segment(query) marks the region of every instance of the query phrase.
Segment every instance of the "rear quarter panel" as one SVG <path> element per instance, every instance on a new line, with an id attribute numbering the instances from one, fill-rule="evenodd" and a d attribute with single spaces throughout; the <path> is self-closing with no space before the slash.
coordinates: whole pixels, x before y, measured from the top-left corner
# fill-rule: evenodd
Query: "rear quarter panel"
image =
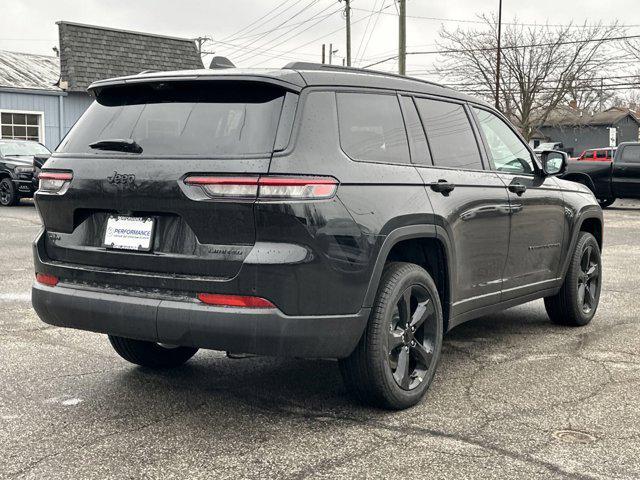
<path id="1" fill-rule="evenodd" d="M 289 314 L 332 314 L 357 312 L 362 306 L 383 242 L 389 233 L 401 227 L 413 225 L 426 225 L 435 231 L 431 207 L 419 174 L 412 165 L 399 165 L 353 161 L 340 149 L 335 93 L 327 90 L 311 89 L 302 93 L 291 143 L 286 151 L 273 155 L 270 173 L 334 176 L 340 183 L 336 197 L 330 201 L 291 203 L 286 205 L 274 203 L 260 203 L 256 204 L 257 241 L 282 241 L 285 233 L 294 242 L 309 250 L 311 257 L 304 265 L 276 266 L 271 270 L 261 268 L 255 272 L 257 284 L 263 289 L 284 290 L 288 292 L 281 308 Z M 272 274 L 281 282 L 272 282 Z"/>

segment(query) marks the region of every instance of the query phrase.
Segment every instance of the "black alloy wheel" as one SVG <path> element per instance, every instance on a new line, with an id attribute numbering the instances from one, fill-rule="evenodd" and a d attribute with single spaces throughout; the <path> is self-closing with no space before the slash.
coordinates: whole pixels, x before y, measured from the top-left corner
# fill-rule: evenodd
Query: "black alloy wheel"
<path id="1" fill-rule="evenodd" d="M 0 205 L 5 206 L 12 206 L 16 204 L 18 200 L 18 195 L 15 187 L 11 179 L 7 178 L 3 178 L 0 182 Z"/>
<path id="2" fill-rule="evenodd" d="M 594 255 L 594 249 L 592 245 L 587 244 L 583 251 L 580 261 L 580 272 L 578 278 L 578 303 L 582 306 L 582 310 L 585 314 L 589 314 L 596 306 L 596 296 L 599 291 L 599 281 L 600 273 L 599 256 Z"/>
<path id="3" fill-rule="evenodd" d="M 349 356 L 339 361 L 340 369 L 346 385 L 353 394 L 363 403 L 387 409 L 399 410 L 413 406 L 421 400 L 433 380 L 441 353 L 444 322 L 439 293 L 435 284 L 429 273 L 419 265 L 401 262 L 390 262 L 385 266 L 366 328 L 357 346 Z"/>
<path id="4" fill-rule="evenodd" d="M 562 325 L 577 326 L 583 326 L 589 323 L 595 315 L 598 306 L 602 284 L 602 271 L 600 246 L 592 234 L 583 231 L 579 234 L 564 281 L 559 291 L 556 295 L 544 299 L 546 310 L 552 322 Z"/>
<path id="5" fill-rule="evenodd" d="M 413 390 L 421 384 L 433 360 L 437 331 L 434 305 L 426 289 L 420 285 L 413 285 L 405 289 L 397 302 L 389 326 L 387 347 L 388 353 L 388 365 L 398 386 L 405 390 Z"/>

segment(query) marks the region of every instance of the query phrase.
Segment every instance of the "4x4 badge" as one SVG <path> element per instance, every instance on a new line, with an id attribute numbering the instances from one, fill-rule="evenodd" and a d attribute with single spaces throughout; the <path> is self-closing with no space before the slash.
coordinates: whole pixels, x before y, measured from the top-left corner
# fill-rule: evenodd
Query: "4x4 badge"
<path id="1" fill-rule="evenodd" d="M 115 170 L 112 175 L 106 178 L 110 184 L 131 188 L 135 188 L 135 174 L 120 174 Z"/>

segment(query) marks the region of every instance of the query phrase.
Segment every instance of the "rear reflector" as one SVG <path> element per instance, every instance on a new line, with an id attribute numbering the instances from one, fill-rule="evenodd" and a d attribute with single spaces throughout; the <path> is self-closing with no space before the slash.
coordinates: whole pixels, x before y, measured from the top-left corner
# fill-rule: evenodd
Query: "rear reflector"
<path id="1" fill-rule="evenodd" d="M 264 298 L 251 296 L 229 295 L 205 293 L 200 293 L 196 295 L 200 301 L 206 304 L 211 305 L 231 307 L 258 308 L 277 308 L 273 304 Z"/>
<path id="2" fill-rule="evenodd" d="M 59 278 L 55 276 L 47 274 L 37 273 L 36 276 L 36 281 L 44 285 L 50 286 L 52 287 L 57 285 L 59 281 Z"/>
<path id="3" fill-rule="evenodd" d="M 184 180 L 186 185 L 200 185 L 208 195 L 214 197 L 237 197 L 267 199 L 321 199 L 333 197 L 337 189 L 338 182 L 335 178 L 329 177 L 277 177 L 265 176 L 259 177 L 249 176 L 243 177 L 235 176 L 191 176 Z"/>
<path id="4" fill-rule="evenodd" d="M 39 190 L 50 193 L 58 193 L 67 183 L 71 181 L 73 177 L 72 173 L 66 172 L 54 172 L 46 171 L 41 173 L 38 175 L 39 185 Z"/>

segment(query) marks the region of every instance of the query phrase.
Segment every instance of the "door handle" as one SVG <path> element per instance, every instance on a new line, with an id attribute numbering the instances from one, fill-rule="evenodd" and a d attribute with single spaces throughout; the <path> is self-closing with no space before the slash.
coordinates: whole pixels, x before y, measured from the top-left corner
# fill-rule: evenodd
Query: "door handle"
<path id="1" fill-rule="evenodd" d="M 448 196 L 450 192 L 454 190 L 455 185 L 451 183 L 444 179 L 440 179 L 435 183 L 431 183 L 430 188 L 434 191 L 443 194 L 444 196 Z"/>
<path id="2" fill-rule="evenodd" d="M 514 183 L 516 184 L 510 184 L 508 187 L 509 191 L 516 194 L 520 197 L 527 189 L 528 188 L 524 185 L 519 183 Z"/>

